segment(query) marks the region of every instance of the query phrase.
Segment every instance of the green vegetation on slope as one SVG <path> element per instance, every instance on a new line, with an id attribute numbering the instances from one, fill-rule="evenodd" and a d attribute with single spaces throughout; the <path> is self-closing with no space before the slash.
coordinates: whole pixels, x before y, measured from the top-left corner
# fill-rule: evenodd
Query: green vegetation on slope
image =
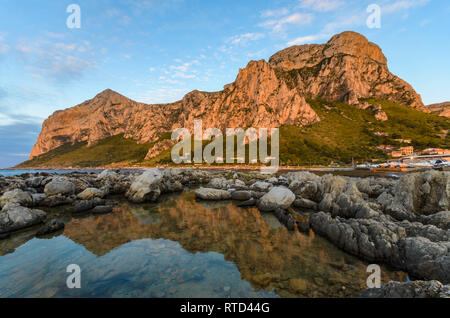
<path id="1" fill-rule="evenodd" d="M 151 144 L 137 144 L 134 140 L 124 138 L 121 134 L 113 137 L 106 138 L 88 147 L 86 142 L 74 144 L 66 144 L 38 157 L 20 164 L 16 168 L 39 167 L 77 167 L 81 168 L 92 167 L 98 167 L 108 165 L 115 163 L 122 162 L 127 165 L 131 165 L 142 161 L 145 157 Z"/>
<path id="2" fill-rule="evenodd" d="M 319 100 L 309 100 L 310 105 L 318 114 L 321 119 L 319 123 L 305 127 L 282 127 L 280 133 L 280 157 L 283 165 L 316 165 L 320 164 L 327 165 L 333 162 L 343 164 L 351 163 L 353 159 L 360 162 L 367 161 L 374 158 L 384 160 L 388 158 L 388 154 L 375 148 L 379 145 L 392 145 L 397 148 L 403 145 L 393 139 L 411 139 L 414 147 L 419 150 L 429 147 L 437 147 L 448 148 L 450 144 L 449 136 L 442 132 L 450 129 L 450 120 L 415 110 L 409 107 L 378 100 L 367 100 L 373 104 L 380 104 L 390 119 L 384 122 L 377 121 L 370 110 L 363 110 L 338 102 L 327 102 Z M 378 137 L 375 133 L 387 133 L 387 136 Z"/>
<path id="3" fill-rule="evenodd" d="M 388 159 L 388 154 L 375 148 L 379 145 L 391 145 L 395 147 L 403 146 L 394 139 L 411 139 L 416 150 L 422 150 L 429 147 L 450 148 L 450 138 L 447 133 L 450 128 L 450 119 L 424 113 L 405 106 L 377 100 L 366 100 L 373 104 L 380 104 L 390 119 L 384 122 L 377 121 L 370 110 L 362 110 L 342 103 L 319 100 L 309 100 L 308 102 L 321 118 L 321 122 L 305 127 L 280 127 L 280 156 L 282 165 L 328 165 L 333 162 L 339 164 L 349 164 L 354 160 L 359 162 L 368 161 L 374 158 L 384 160 Z M 92 167 L 109 165 L 115 163 L 122 165 L 140 165 L 151 166 L 172 164 L 170 156 L 172 149 L 168 149 L 153 159 L 144 161 L 147 151 L 156 143 L 138 144 L 132 140 L 123 138 L 123 134 L 105 139 L 89 147 L 84 143 L 62 146 L 30 161 L 25 162 L 18 166 L 22 168 L 31 167 Z M 171 133 L 165 133 L 157 142 L 170 138 Z M 248 146 L 246 153 L 248 162 Z M 209 142 L 204 142 L 204 147 Z"/>

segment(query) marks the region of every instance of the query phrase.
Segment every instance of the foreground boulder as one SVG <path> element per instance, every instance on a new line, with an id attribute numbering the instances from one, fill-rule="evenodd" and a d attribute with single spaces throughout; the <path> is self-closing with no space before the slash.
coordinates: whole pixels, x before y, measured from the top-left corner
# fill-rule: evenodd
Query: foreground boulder
<path id="1" fill-rule="evenodd" d="M 361 294 L 360 296 L 364 298 L 450 298 L 450 285 L 444 285 L 437 281 L 414 281 L 409 283 L 395 282 L 390 282 L 380 288 L 376 288 L 368 289 Z"/>
<path id="2" fill-rule="evenodd" d="M 0 198 L 0 207 L 2 208 L 7 205 L 12 204 L 20 205 L 25 206 L 31 206 L 33 203 L 33 199 L 30 193 L 29 192 L 25 192 L 19 189 L 13 189 L 15 190 L 8 191 L 3 194 Z"/>
<path id="3" fill-rule="evenodd" d="M 281 209 L 283 210 L 288 209 L 295 200 L 295 196 L 292 191 L 285 187 L 275 187 L 266 194 L 259 200 L 258 205 L 259 210 L 264 211 L 274 211 L 277 209 Z"/>
<path id="4" fill-rule="evenodd" d="M 15 231 L 41 223 L 46 219 L 46 213 L 40 210 L 34 210 L 24 207 L 16 205 L 17 206 L 10 206 L 4 211 L 0 212 L 0 234 Z"/>
<path id="5" fill-rule="evenodd" d="M 75 193 L 76 188 L 74 184 L 66 179 L 67 178 L 55 178 L 45 186 L 44 191 L 47 197 L 59 195 L 65 196 L 72 195 Z"/>
<path id="6" fill-rule="evenodd" d="M 227 200 L 231 199 L 231 195 L 228 191 L 224 190 L 208 188 L 200 188 L 195 191 L 195 194 L 196 198 L 203 200 Z"/>
<path id="7" fill-rule="evenodd" d="M 137 203 L 152 202 L 156 201 L 161 194 L 160 186 L 163 176 L 163 174 L 157 169 L 149 169 L 139 176 L 134 180 L 126 194 L 126 197 L 131 201 Z"/>

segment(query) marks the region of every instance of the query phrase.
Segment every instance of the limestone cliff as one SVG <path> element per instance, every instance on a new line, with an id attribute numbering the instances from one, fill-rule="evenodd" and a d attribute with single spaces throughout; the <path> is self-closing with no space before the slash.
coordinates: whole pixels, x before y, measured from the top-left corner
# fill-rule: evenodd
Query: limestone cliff
<path id="1" fill-rule="evenodd" d="M 450 118 L 450 102 L 446 102 L 442 103 L 434 104 L 426 106 L 431 112 L 432 113 L 439 116 Z"/>
<path id="2" fill-rule="evenodd" d="M 276 69 L 280 69 L 289 75 L 292 85 L 296 86 L 301 94 L 309 99 L 319 97 L 329 100 L 346 102 L 351 105 L 359 105 L 359 99 L 373 97 L 391 101 L 403 105 L 407 105 L 425 112 L 430 112 L 424 106 L 421 98 L 410 85 L 390 72 L 387 65 L 387 60 L 382 51 L 376 44 L 370 42 L 360 34 L 348 31 L 334 36 L 328 43 L 321 45 L 309 45 L 293 46 L 277 53 L 270 58 L 269 63 Z"/>
<path id="3" fill-rule="evenodd" d="M 319 117 L 306 101 L 307 98 L 321 98 L 335 101 L 339 100 L 358 107 L 366 108 L 371 106 L 360 103 L 359 99 L 373 97 L 387 100 L 429 112 L 424 106 L 420 97 L 409 84 L 389 72 L 386 58 L 379 47 L 358 33 L 345 32 L 333 37 L 327 44 L 294 46 L 279 52 L 272 56 L 269 61 L 251 61 L 246 68 L 240 70 L 235 82 L 225 86 L 224 90 L 211 93 L 196 91 L 188 93 L 182 100 L 170 104 L 150 105 L 133 101 L 111 90 L 106 90 L 92 99 L 72 108 L 56 112 L 45 121 L 38 139 L 30 155 L 31 159 L 67 143 L 86 141 L 90 144 L 105 138 L 123 133 L 125 138 L 131 138 L 140 143 L 157 141 L 160 136 L 179 127 L 186 127 L 192 130 L 194 120 L 203 119 L 203 128 L 216 127 L 220 129 L 242 127 L 262 127 L 269 128 L 287 125 L 303 126 L 320 121 Z M 151 148 L 147 157 L 153 157 L 172 144 L 166 141 Z"/>

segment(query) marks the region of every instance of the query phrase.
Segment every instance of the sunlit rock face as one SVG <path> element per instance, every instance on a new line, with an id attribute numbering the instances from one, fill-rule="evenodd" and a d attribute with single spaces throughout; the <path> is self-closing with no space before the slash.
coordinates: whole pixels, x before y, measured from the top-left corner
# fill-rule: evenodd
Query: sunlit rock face
<path id="1" fill-rule="evenodd" d="M 308 45 L 294 46 L 278 52 L 270 58 L 269 63 L 276 69 L 280 69 L 289 74 L 292 85 L 299 89 L 303 96 L 310 98 L 320 97 L 329 100 L 345 102 L 352 105 L 359 105 L 359 99 L 372 97 L 379 98 L 418 109 L 422 111 L 429 112 L 424 106 L 421 98 L 410 85 L 390 72 L 387 65 L 387 60 L 382 51 L 376 44 L 370 42 L 363 36 L 355 32 L 345 32 L 336 35 L 325 44 L 321 45 Z"/>
<path id="2" fill-rule="evenodd" d="M 194 120 L 203 119 L 203 129 L 215 127 L 221 129 L 242 127 L 271 128 L 288 125 L 303 126 L 319 122 L 320 118 L 307 102 L 307 98 L 320 98 L 336 101 L 340 101 L 363 108 L 359 99 L 373 97 L 387 100 L 429 112 L 424 106 L 420 97 L 409 84 L 392 74 L 387 67 L 387 60 L 379 47 L 369 41 L 363 36 L 354 32 L 344 32 L 333 37 L 327 44 L 294 46 L 281 51 L 272 56 L 268 62 L 262 60 L 249 62 L 246 68 L 240 70 L 234 83 L 226 85 L 222 91 L 209 93 L 195 90 L 189 93 L 181 100 L 170 104 L 158 105 L 148 105 L 131 100 L 111 90 L 106 90 L 93 98 L 77 106 L 56 112 L 45 121 L 37 141 L 30 155 L 30 159 L 68 143 L 86 142 L 90 145 L 102 139 L 120 134 L 133 139 L 140 143 L 156 142 L 145 159 L 150 159 L 173 145 L 166 140 L 157 142 L 162 135 L 181 127 L 193 129 Z"/>
<path id="3" fill-rule="evenodd" d="M 437 115 L 440 116 L 450 118 L 450 102 L 443 102 L 445 103 L 441 103 L 429 105 L 427 107 L 432 113 Z"/>

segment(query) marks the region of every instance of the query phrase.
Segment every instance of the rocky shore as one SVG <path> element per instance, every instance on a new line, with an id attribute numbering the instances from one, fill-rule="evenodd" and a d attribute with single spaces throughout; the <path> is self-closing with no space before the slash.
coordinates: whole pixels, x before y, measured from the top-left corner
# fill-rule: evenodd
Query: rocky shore
<path id="1" fill-rule="evenodd" d="M 0 240 L 8 238 L 12 233 L 36 226 L 37 235 L 45 235 L 65 228 L 62 220 L 50 217 L 46 210 L 60 206 L 72 213 L 86 213 L 101 214 L 113 212 L 114 204 L 109 198 L 116 195 L 124 196 L 133 203 L 156 202 L 162 194 L 182 191 L 187 188 L 194 188 L 197 200 L 219 201 L 229 200 L 242 207 L 255 206 L 261 211 L 271 212 L 290 230 L 296 230 L 307 233 L 311 231 L 326 238 L 341 249 L 369 262 L 388 265 L 406 271 L 412 279 L 421 279 L 410 283 L 392 282 L 380 289 L 364 291 L 362 297 L 449 297 L 450 281 L 450 172 L 429 171 L 404 175 L 399 179 L 379 178 L 358 178 L 327 175 L 321 177 L 308 172 L 291 172 L 275 176 L 266 176 L 256 172 L 210 171 L 187 169 L 150 169 L 145 171 L 107 170 L 100 172 L 74 172 L 61 175 L 45 173 L 28 173 L 20 176 L 0 177 Z"/>

